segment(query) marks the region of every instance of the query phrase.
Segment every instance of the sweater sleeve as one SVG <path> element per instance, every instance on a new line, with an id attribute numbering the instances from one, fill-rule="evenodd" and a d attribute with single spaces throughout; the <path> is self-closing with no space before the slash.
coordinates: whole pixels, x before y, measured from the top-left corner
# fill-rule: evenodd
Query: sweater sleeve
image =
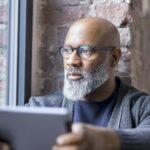
<path id="1" fill-rule="evenodd" d="M 150 148 L 150 128 L 144 128 L 140 129 L 136 128 L 138 129 L 132 129 L 116 130 L 116 131 L 119 136 L 121 144 L 121 150 L 149 150 Z"/>
<path id="2" fill-rule="evenodd" d="M 140 102 L 138 102 L 134 105 L 132 113 L 134 120 L 136 120 L 136 123 L 135 128 L 129 129 L 120 129 L 116 130 L 117 133 L 120 139 L 121 145 L 121 150 L 150 150 L 150 96 L 148 96 L 141 100 L 141 104 Z"/>
<path id="3" fill-rule="evenodd" d="M 31 98 L 30 96 L 28 103 L 25 104 L 26 107 L 30 107 L 33 106 L 31 107 L 35 106 L 39 106 L 37 107 L 41 106 L 42 99 L 41 101 L 40 98 L 32 96 Z"/>
<path id="4" fill-rule="evenodd" d="M 42 96 L 34 96 L 30 97 L 29 101 L 27 101 L 29 102 L 24 105 L 27 107 L 31 107 L 35 106 L 40 107 L 61 107 L 62 105 L 63 97 L 61 93 L 56 92 L 53 94 Z"/>

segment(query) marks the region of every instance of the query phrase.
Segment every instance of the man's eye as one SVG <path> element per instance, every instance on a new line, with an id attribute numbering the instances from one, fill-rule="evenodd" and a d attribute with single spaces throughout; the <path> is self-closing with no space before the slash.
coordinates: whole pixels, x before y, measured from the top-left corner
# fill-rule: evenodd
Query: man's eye
<path id="1" fill-rule="evenodd" d="M 72 52 L 72 49 L 66 49 L 65 47 L 64 52 L 64 53 L 69 54 L 73 53 Z"/>
<path id="2" fill-rule="evenodd" d="M 88 49 L 84 49 L 84 51 L 83 52 L 88 54 L 89 52 L 90 54 L 90 50 Z"/>
<path id="3" fill-rule="evenodd" d="M 91 53 L 91 50 L 87 48 L 88 49 L 84 48 L 82 49 L 82 53 L 87 55 Z"/>

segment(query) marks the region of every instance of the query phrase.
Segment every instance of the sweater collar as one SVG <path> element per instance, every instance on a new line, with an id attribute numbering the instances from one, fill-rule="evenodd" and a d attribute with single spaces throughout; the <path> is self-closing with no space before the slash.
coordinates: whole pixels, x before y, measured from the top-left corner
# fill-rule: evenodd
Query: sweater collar
<path id="1" fill-rule="evenodd" d="M 116 77 L 116 81 L 121 83 L 120 84 L 120 85 L 117 96 L 116 96 L 117 98 L 116 103 L 113 110 L 111 117 L 109 121 L 108 126 L 110 128 L 118 129 L 120 125 L 122 110 L 123 102 L 123 98 L 129 89 L 129 86 L 124 83 L 119 77 Z M 74 101 L 66 98 L 66 97 L 63 98 L 62 107 L 69 109 L 68 110 L 72 121 L 73 115 Z"/>

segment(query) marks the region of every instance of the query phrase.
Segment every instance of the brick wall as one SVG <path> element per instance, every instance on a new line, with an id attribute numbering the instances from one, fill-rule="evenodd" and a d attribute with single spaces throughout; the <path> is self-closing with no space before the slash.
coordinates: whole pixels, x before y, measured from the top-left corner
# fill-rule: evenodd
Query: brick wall
<path id="1" fill-rule="evenodd" d="M 32 95 L 41 95 L 61 89 L 63 82 L 63 67 L 62 60 L 56 47 L 63 44 L 65 36 L 70 25 L 74 21 L 78 19 L 83 17 L 96 16 L 105 18 L 113 22 L 117 27 L 120 33 L 121 39 L 121 45 L 122 55 L 121 59 L 117 68 L 117 74 L 127 81 L 125 82 L 130 82 L 130 77 L 133 78 L 133 84 L 139 87 L 137 83 L 138 78 L 136 74 L 131 70 L 131 61 L 135 68 L 137 62 L 132 61 L 131 56 L 131 52 L 136 50 L 135 46 L 139 39 L 135 37 L 138 35 L 133 34 L 136 29 L 139 34 L 141 34 L 140 26 L 136 27 L 137 22 L 140 22 L 140 17 L 142 10 L 142 5 L 140 0 L 37 0 L 39 1 L 34 0 L 34 7 L 33 46 L 33 62 L 32 85 Z M 132 57 L 136 59 L 136 56 L 132 56 Z"/>
<path id="2" fill-rule="evenodd" d="M 132 6 L 132 10 L 133 24 L 131 31 L 133 39 L 132 44 L 132 53 L 131 70 L 132 70 L 131 74 L 132 80 L 132 84 L 139 89 L 150 93 L 150 59 L 149 61 L 150 53 L 150 1 L 148 0 L 133 0 L 134 5 Z"/>
<path id="3" fill-rule="evenodd" d="M 8 31 L 7 18 L 7 14 L 8 16 L 7 11 L 7 2 L 6 0 L 4 1 L 5 0 L 0 0 L 0 105 L 4 103 L 6 96 L 5 98 L 6 94 L 6 90 L 7 86 L 6 88 L 7 80 L 7 35 Z"/>

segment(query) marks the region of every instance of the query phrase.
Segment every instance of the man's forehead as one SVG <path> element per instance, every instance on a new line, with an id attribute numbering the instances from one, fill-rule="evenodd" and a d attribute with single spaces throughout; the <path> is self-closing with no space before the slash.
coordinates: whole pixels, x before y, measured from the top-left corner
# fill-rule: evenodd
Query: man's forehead
<path id="1" fill-rule="evenodd" d="M 83 31 L 80 27 L 80 29 L 74 29 L 69 31 L 66 37 L 65 43 L 72 44 L 72 43 L 76 44 L 74 43 L 79 44 L 88 44 L 92 42 L 96 36 L 92 36 L 94 35 L 89 33 L 91 32 L 84 30 Z"/>
<path id="2" fill-rule="evenodd" d="M 65 44 L 72 45 L 72 44 L 79 45 L 89 45 L 98 46 L 103 44 L 107 42 L 105 41 L 109 41 L 107 40 L 109 39 L 105 40 L 104 36 L 105 34 L 105 30 L 101 28 L 95 28 L 91 26 L 85 26 L 81 25 L 83 26 L 75 26 L 70 29 L 66 37 Z"/>
<path id="3" fill-rule="evenodd" d="M 83 19 L 83 20 L 75 22 L 70 28 L 68 32 L 66 37 L 65 44 L 72 45 L 72 44 L 77 45 L 87 45 L 89 44 L 95 46 L 113 46 L 117 47 L 117 44 L 118 46 L 120 41 L 118 33 L 119 34 L 115 26 L 111 23 L 110 22 L 103 19 Z"/>
<path id="4" fill-rule="evenodd" d="M 81 22 L 73 24 L 70 28 L 68 32 L 68 34 L 72 35 L 73 34 L 83 34 L 80 36 L 85 35 L 90 35 L 88 36 L 93 35 L 98 36 L 103 35 L 104 32 L 105 34 L 106 30 L 107 32 L 106 25 L 103 25 L 105 24 L 98 22 L 96 22 L 92 21 L 94 22 L 84 21 L 86 22 Z"/>

